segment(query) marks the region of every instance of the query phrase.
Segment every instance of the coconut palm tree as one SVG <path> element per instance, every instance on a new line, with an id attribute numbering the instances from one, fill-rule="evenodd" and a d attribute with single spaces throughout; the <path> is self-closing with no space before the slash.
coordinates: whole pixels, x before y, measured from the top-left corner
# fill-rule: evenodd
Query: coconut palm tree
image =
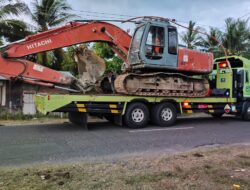
<path id="1" fill-rule="evenodd" d="M 210 29 L 206 36 L 201 36 L 201 40 L 199 46 L 203 47 L 208 51 L 212 52 L 213 53 L 215 58 L 218 57 L 222 56 L 224 55 L 223 50 L 220 46 L 222 39 L 222 33 L 219 29 L 211 27 L 210 28 Z"/>
<path id="2" fill-rule="evenodd" d="M 211 27 L 209 31 L 207 36 L 205 37 L 200 37 L 202 38 L 201 43 L 202 46 L 206 48 L 210 51 L 212 51 L 218 46 L 220 41 L 221 41 L 222 36 L 222 32 L 219 30 L 215 28 Z"/>
<path id="3" fill-rule="evenodd" d="M 16 0 L 0 0 L 0 38 L 4 37 L 9 41 L 15 41 L 23 38 L 30 33 L 27 28 L 27 27 L 26 23 L 20 20 L 13 18 L 20 15 L 24 13 L 28 13 L 29 11 L 28 6 L 24 3 L 20 1 Z"/>
<path id="4" fill-rule="evenodd" d="M 239 19 L 235 20 L 231 18 L 227 18 L 225 21 L 226 27 L 226 29 L 222 39 L 224 45 L 227 49 L 228 53 L 233 54 L 241 54 L 244 52 L 249 50 L 250 38 L 250 29 L 248 26 L 248 20 L 241 20 Z"/>
<path id="5" fill-rule="evenodd" d="M 69 4 L 67 4 L 66 0 L 34 0 L 33 3 L 33 9 L 31 14 L 33 19 L 37 25 L 38 29 L 39 32 L 46 31 L 50 28 L 53 27 L 57 26 L 71 19 L 76 16 L 74 14 L 68 13 L 72 10 Z M 62 49 L 59 49 L 54 51 L 55 58 L 56 58 L 52 66 L 52 68 L 57 69 L 61 69 L 60 65 L 63 59 L 63 53 Z M 41 55 L 42 59 L 42 61 L 41 59 L 42 64 L 46 64 L 48 61 L 47 55 L 46 53 L 42 53 Z"/>
<path id="6" fill-rule="evenodd" d="M 75 15 L 68 12 L 72 10 L 72 9 L 69 4 L 67 4 L 66 0 L 34 0 L 33 3 L 33 8 L 32 17 L 34 21 L 35 21 L 39 28 L 39 31 L 45 31 L 49 29 L 50 27 L 54 27 L 63 23 L 76 16 Z"/>
<path id="7" fill-rule="evenodd" d="M 181 37 L 184 43 L 186 44 L 187 48 L 192 49 L 193 49 L 197 46 L 200 45 L 201 38 L 198 32 L 199 29 L 200 31 L 200 27 L 195 27 L 195 25 L 196 23 L 192 21 L 189 21 L 189 24 L 187 32 L 182 34 Z"/>

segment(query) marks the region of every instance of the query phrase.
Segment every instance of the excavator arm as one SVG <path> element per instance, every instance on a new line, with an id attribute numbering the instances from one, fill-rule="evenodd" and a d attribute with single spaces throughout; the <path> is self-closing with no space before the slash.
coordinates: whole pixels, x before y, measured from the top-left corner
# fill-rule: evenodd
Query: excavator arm
<path id="1" fill-rule="evenodd" d="M 34 35 L 29 36 L 22 41 L 17 42 L 9 45 L 5 48 L 2 54 L 3 58 L 18 58 L 26 56 L 32 54 L 70 46 L 77 44 L 89 42 L 96 42 L 98 41 L 107 42 L 112 48 L 122 53 L 118 55 L 124 55 L 121 57 L 125 62 L 127 56 L 131 40 L 131 36 L 120 28 L 112 24 L 105 22 L 96 22 L 84 23 L 76 22 L 72 22 L 64 26 Z"/>
<path id="2" fill-rule="evenodd" d="M 47 86 L 54 86 L 55 84 L 70 85 L 75 79 L 65 76 L 61 73 L 43 66 L 24 59 L 25 56 L 38 53 L 43 52 L 87 42 L 107 42 L 115 52 L 126 62 L 131 40 L 131 36 L 120 28 L 112 24 L 104 22 L 89 22 L 85 23 L 77 22 L 72 22 L 61 27 L 37 34 L 26 37 L 25 39 L 8 45 L 2 48 L 2 53 L 0 57 L 0 74 L 8 78 L 19 78 L 29 83 Z"/>

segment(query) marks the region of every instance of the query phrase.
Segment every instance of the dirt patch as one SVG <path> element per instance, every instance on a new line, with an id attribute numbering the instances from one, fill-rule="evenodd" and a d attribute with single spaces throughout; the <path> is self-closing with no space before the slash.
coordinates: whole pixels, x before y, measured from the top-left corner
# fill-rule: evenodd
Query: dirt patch
<path id="1" fill-rule="evenodd" d="M 238 145 L 228 147 L 204 149 L 198 149 L 185 153 L 181 153 L 173 155 L 162 154 L 147 155 L 124 159 L 110 163 L 80 163 L 63 166 L 60 165 L 54 166 L 49 165 L 26 168 L 6 169 L 0 169 L 0 189 L 62 189 L 140 189 L 221 189 L 250 189 L 250 145 Z"/>
<path id="2" fill-rule="evenodd" d="M 0 120 L 0 126 L 15 126 L 28 125 L 45 124 L 59 124 L 63 123 L 68 122 L 68 119 L 52 118 L 34 118 L 36 119 L 24 120 Z"/>

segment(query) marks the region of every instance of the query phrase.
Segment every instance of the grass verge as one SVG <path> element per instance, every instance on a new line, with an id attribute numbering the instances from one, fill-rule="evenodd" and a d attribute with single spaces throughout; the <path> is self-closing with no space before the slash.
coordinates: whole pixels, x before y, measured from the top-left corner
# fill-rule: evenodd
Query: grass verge
<path id="1" fill-rule="evenodd" d="M 63 123 L 68 122 L 68 119 L 62 118 L 48 118 L 50 117 L 46 118 L 45 117 L 43 118 L 35 118 L 28 120 L 1 120 L 0 118 L 0 126 L 15 126 L 32 125 L 49 124 L 59 124 Z"/>
<path id="2" fill-rule="evenodd" d="M 99 163 L 81 163 L 65 165 L 46 165 L 8 169 L 4 168 L 0 169 L 0 190 L 15 189 L 23 190 L 36 189 L 98 189 L 159 189 L 213 189 L 250 189 L 250 145 L 239 145 L 222 148 L 198 149 L 189 152 L 172 155 L 161 154 L 147 155 L 124 159 L 110 163 L 111 162 Z"/>

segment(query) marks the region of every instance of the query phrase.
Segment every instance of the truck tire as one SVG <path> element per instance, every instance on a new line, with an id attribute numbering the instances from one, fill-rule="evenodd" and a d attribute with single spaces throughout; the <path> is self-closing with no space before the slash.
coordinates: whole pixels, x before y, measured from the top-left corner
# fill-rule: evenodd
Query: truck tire
<path id="1" fill-rule="evenodd" d="M 152 119 L 153 123 L 159 126 L 166 127 L 172 126 L 176 121 L 177 117 L 177 112 L 176 108 L 172 103 L 164 102 L 165 103 L 156 104 L 153 108 L 151 114 Z"/>
<path id="2" fill-rule="evenodd" d="M 250 121 L 250 102 L 244 102 L 242 112 L 242 119 L 245 121 Z"/>
<path id="3" fill-rule="evenodd" d="M 124 117 L 124 121 L 125 125 L 129 127 L 130 128 L 137 129 L 142 128 L 147 126 L 149 118 L 149 111 L 147 106 L 143 103 L 137 102 L 133 102 L 135 103 L 130 103 L 127 108 Z"/>

